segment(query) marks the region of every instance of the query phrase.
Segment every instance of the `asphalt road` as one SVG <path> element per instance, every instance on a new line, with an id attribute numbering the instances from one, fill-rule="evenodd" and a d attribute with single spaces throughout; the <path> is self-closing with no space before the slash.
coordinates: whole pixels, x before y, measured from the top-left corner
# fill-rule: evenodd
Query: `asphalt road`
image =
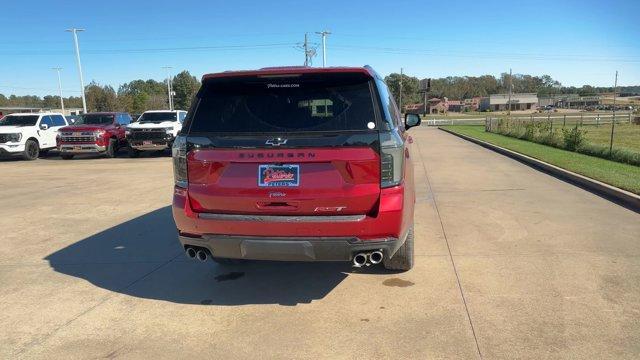
<path id="1" fill-rule="evenodd" d="M 187 260 L 178 244 L 169 206 L 172 186 L 171 163 L 168 157 L 129 159 L 100 159 L 65 161 L 52 157 L 32 162 L 0 161 L 0 358 L 332 358 L 465 359 L 532 358 L 640 358 L 640 215 L 505 157 L 435 129 L 414 129 L 417 191 L 416 226 L 416 267 L 408 273 L 388 273 L 375 268 L 354 271 L 348 264 L 256 262 L 229 268 Z"/>

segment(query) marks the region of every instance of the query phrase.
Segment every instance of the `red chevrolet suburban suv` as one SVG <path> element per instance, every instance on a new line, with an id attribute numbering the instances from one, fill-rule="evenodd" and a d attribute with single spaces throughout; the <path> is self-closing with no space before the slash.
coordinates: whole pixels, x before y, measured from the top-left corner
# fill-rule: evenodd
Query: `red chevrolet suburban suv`
<path id="1" fill-rule="evenodd" d="M 323 68 L 299 67 L 264 68 L 259 70 L 227 72 L 205 75 L 172 150 L 175 182 L 173 197 L 173 213 L 180 241 L 188 256 L 204 261 L 209 257 L 220 263 L 234 262 L 238 259 L 308 261 L 351 261 L 355 267 L 382 263 L 386 269 L 408 270 L 414 265 L 413 232 L 415 198 L 411 146 L 412 140 L 405 130 L 420 123 L 420 118 L 410 113 L 403 121 L 384 81 L 371 67 Z"/>
<path id="2" fill-rule="evenodd" d="M 63 128 L 59 130 L 57 138 L 57 146 L 63 159 L 67 160 L 71 159 L 78 154 L 103 154 L 107 157 L 115 157 L 119 149 L 127 145 L 125 134 L 127 125 L 130 124 L 132 119 L 128 113 L 112 112 L 85 113 L 72 125 Z"/>

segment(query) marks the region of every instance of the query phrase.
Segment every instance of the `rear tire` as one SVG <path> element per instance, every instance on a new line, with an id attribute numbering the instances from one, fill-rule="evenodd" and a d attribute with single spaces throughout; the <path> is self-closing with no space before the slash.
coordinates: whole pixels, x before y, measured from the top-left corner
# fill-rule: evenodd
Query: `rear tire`
<path id="1" fill-rule="evenodd" d="M 413 267 L 414 263 L 414 229 L 413 225 L 411 225 L 404 243 L 391 258 L 384 258 L 383 263 L 384 267 L 388 270 L 393 270 L 408 271 Z"/>
<path id="2" fill-rule="evenodd" d="M 115 139 L 109 139 L 109 143 L 107 147 L 107 149 L 105 153 L 105 156 L 109 158 L 113 158 L 115 157 L 118 150 L 117 147 L 117 140 Z"/>
<path id="3" fill-rule="evenodd" d="M 129 147 L 128 150 L 128 156 L 131 158 L 135 158 L 139 157 L 140 153 L 140 151 L 131 147 Z"/>
<path id="4" fill-rule="evenodd" d="M 72 154 L 62 154 L 61 157 L 63 160 L 68 160 L 73 159 L 74 155 Z"/>
<path id="5" fill-rule="evenodd" d="M 34 140 L 30 139 L 26 141 L 25 146 L 25 150 L 23 154 L 23 159 L 26 160 L 33 161 L 31 160 L 36 160 L 39 156 L 40 151 L 38 143 Z"/>

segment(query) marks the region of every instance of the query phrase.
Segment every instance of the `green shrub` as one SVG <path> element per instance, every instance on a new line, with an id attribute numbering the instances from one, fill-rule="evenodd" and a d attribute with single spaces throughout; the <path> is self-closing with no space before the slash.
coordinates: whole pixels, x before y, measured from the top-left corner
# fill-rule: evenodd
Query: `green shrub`
<path id="1" fill-rule="evenodd" d="M 535 141 L 542 144 L 559 148 L 563 148 L 563 144 L 561 140 L 557 137 L 555 132 L 545 132 L 547 133 L 543 133 L 539 134 L 539 135 Z"/>
<path id="2" fill-rule="evenodd" d="M 492 132 L 507 136 L 550 146 L 610 160 L 637 166 L 640 166 L 640 153 L 635 151 L 622 148 L 614 148 L 613 151 L 609 151 L 609 146 L 587 143 L 586 136 L 587 131 L 576 127 L 568 128 L 562 128 L 561 132 L 556 129 L 552 130 L 551 123 L 546 121 L 534 121 L 520 122 L 502 118 L 495 122 L 492 128 Z"/>
<path id="3" fill-rule="evenodd" d="M 571 151 L 575 151 L 581 147 L 585 141 L 586 130 L 578 129 L 577 126 L 569 129 L 565 128 L 562 129 L 562 132 L 564 144 L 564 148 Z"/>
<path id="4" fill-rule="evenodd" d="M 547 133 L 551 131 L 551 123 L 546 121 L 536 121 L 534 122 L 537 126 L 539 134 L 540 133 Z"/>
<path id="5" fill-rule="evenodd" d="M 528 141 L 533 141 L 536 135 L 537 131 L 537 127 L 535 123 L 536 122 L 529 122 L 525 124 L 525 130 L 521 139 L 530 140 Z"/>
<path id="6" fill-rule="evenodd" d="M 607 146 L 595 144 L 584 144 L 578 148 L 577 152 L 587 155 L 608 159 L 614 161 L 628 164 L 638 166 L 640 166 L 640 153 L 625 149 L 615 148 L 610 152 L 609 147 Z"/>

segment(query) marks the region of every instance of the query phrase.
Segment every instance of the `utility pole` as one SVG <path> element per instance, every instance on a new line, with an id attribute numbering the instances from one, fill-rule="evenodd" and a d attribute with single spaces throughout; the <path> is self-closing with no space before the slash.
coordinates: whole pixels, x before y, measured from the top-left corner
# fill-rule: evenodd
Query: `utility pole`
<path id="1" fill-rule="evenodd" d="M 400 73 L 400 78 L 399 89 L 400 87 L 399 96 L 399 102 L 400 114 L 402 114 L 402 101 L 403 79 L 403 69 L 401 66 Z"/>
<path id="2" fill-rule="evenodd" d="M 313 62 L 312 58 L 316 55 L 316 50 L 313 44 L 308 42 L 308 33 L 305 33 L 304 40 L 304 42 L 296 45 L 296 48 L 302 50 L 304 53 L 305 58 L 304 62 L 304 66 L 312 66 L 312 62 Z"/>
<path id="3" fill-rule="evenodd" d="M 326 67 L 326 36 L 332 33 L 326 30 L 324 30 L 320 32 L 316 32 L 316 34 L 320 34 L 322 37 L 323 56 L 323 67 Z"/>
<path id="4" fill-rule="evenodd" d="M 84 31 L 84 29 L 70 28 L 65 31 L 70 32 L 74 35 L 73 36 L 75 48 L 76 59 L 78 68 L 80 82 L 81 88 L 81 94 L 83 106 L 83 113 L 87 113 L 87 109 L 85 95 L 84 83 L 81 63 L 79 49 L 77 34 L 79 32 Z"/>
<path id="5" fill-rule="evenodd" d="M 613 141 L 614 135 L 615 122 L 616 102 L 617 85 L 618 77 L 618 71 L 616 71 L 615 76 L 614 88 L 613 101 L 613 113 L 612 126 L 610 140 L 610 156 L 612 152 Z"/>
<path id="6" fill-rule="evenodd" d="M 59 95 L 60 99 L 61 109 L 62 113 L 64 114 L 65 111 L 63 98 L 62 93 L 61 79 L 60 72 L 62 69 L 62 67 L 53 67 L 52 69 L 57 71 L 58 83 Z"/>
<path id="7" fill-rule="evenodd" d="M 509 82 L 508 101 L 508 115 L 510 118 L 511 112 L 511 103 L 512 85 L 512 70 L 510 67 L 509 78 Z"/>
<path id="8" fill-rule="evenodd" d="M 303 49 L 305 57 L 304 66 L 308 66 L 309 64 L 308 48 L 307 33 L 305 33 L 304 40 Z"/>
<path id="9" fill-rule="evenodd" d="M 169 110 L 173 110 L 172 92 L 171 83 L 171 79 L 170 70 L 173 68 L 170 66 L 163 66 L 162 68 L 167 70 L 167 84 L 168 96 Z"/>

